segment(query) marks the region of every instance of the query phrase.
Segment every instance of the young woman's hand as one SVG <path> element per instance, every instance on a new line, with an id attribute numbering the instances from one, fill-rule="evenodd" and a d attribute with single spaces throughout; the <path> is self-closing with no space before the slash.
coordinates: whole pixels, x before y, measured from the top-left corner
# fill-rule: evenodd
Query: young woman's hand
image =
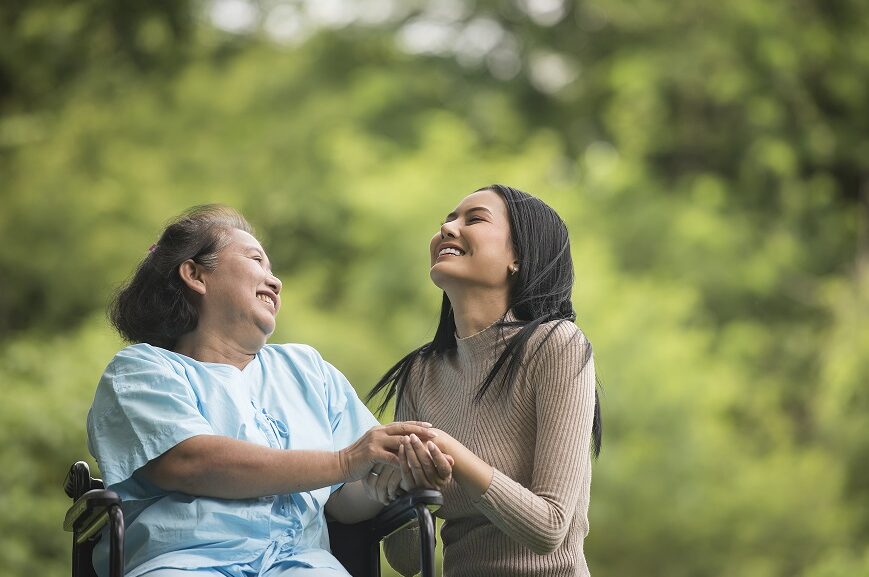
<path id="1" fill-rule="evenodd" d="M 487 491 L 495 470 L 464 445 L 447 433 L 439 429 L 434 428 L 430 430 L 437 436 L 428 444 L 433 444 L 443 453 L 452 457 L 452 473 L 455 481 L 467 496 L 473 500 L 478 498 Z"/>
<path id="2" fill-rule="evenodd" d="M 399 466 L 398 452 L 403 438 L 409 435 L 415 435 L 426 440 L 430 440 L 436 436 L 429 423 L 414 421 L 392 423 L 384 426 L 377 426 L 370 429 L 352 445 L 338 452 L 338 457 L 342 473 L 347 481 L 353 481 L 363 479 L 377 464 Z"/>
<path id="3" fill-rule="evenodd" d="M 408 490 L 415 488 L 427 488 L 440 490 L 452 480 L 452 469 L 455 461 L 451 456 L 445 453 L 434 443 L 430 440 L 424 443 L 417 435 L 411 434 L 403 439 L 398 452 L 402 475 L 401 482 L 401 488 Z M 439 431 L 438 435 L 446 434 Z"/>

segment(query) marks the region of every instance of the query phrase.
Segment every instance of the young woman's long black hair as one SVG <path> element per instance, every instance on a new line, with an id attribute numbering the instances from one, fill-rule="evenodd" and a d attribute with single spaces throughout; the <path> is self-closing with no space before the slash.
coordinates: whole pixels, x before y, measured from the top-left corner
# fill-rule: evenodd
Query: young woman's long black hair
<path id="1" fill-rule="evenodd" d="M 501 375 L 498 390 L 509 389 L 515 378 L 525 356 L 526 345 L 534 332 L 543 323 L 555 321 L 538 347 L 542 346 L 560 322 L 574 322 L 576 318 L 571 299 L 574 275 L 567 228 L 556 212 L 542 201 L 519 190 L 504 185 L 494 184 L 478 190 L 490 190 L 500 195 L 506 203 L 514 252 L 519 264 L 519 270 L 512 284 L 509 297 L 509 308 L 516 317 L 516 321 L 501 319 L 498 325 L 502 330 L 507 327 L 521 327 L 507 342 L 505 348 L 481 384 L 475 398 L 478 403 Z M 432 341 L 412 351 L 387 371 L 367 396 L 368 401 L 385 391 L 384 397 L 378 408 L 380 415 L 394 397 L 398 410 L 411 366 L 417 358 L 426 359 L 456 348 L 456 326 L 450 301 L 444 292 L 438 328 Z M 599 398 L 596 390 L 591 443 L 594 455 L 599 456 L 602 440 L 602 422 Z M 586 347 L 583 367 L 591 357 L 591 344 Z"/>

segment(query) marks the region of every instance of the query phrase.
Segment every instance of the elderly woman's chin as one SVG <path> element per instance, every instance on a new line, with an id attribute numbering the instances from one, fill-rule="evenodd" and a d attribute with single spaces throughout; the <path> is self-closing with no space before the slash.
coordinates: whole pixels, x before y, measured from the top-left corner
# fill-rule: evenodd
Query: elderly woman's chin
<path id="1" fill-rule="evenodd" d="M 269 337 L 275 332 L 276 324 L 274 317 L 267 318 L 263 315 L 255 319 L 254 322 L 248 325 L 247 329 L 235 332 L 235 339 L 240 339 L 251 344 L 256 344 L 258 349 L 264 346 Z"/>
<path id="2" fill-rule="evenodd" d="M 268 339 L 274 332 L 276 327 L 276 323 L 273 317 L 271 322 L 266 322 L 261 324 L 260 327 L 264 336 L 264 339 Z"/>

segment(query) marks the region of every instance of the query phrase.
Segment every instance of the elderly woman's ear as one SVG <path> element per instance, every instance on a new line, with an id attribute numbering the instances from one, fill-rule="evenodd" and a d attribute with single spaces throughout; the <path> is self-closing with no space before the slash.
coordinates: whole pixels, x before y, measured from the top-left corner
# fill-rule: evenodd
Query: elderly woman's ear
<path id="1" fill-rule="evenodd" d="M 202 277 L 203 267 L 190 258 L 179 265 L 178 273 L 183 283 L 191 290 L 201 295 L 206 294 L 206 287 Z"/>

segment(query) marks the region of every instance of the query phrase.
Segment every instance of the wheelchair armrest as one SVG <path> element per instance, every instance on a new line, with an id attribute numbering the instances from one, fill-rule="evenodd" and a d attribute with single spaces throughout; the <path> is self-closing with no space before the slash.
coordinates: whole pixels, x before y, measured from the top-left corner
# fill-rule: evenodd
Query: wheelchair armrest
<path id="1" fill-rule="evenodd" d="M 121 499 L 115 492 L 103 489 L 93 489 L 83 494 L 68 510 L 63 525 L 65 531 L 74 532 L 78 537 L 77 541 L 82 542 L 96 534 L 109 520 L 110 513 L 112 508 L 121 504 Z"/>
<path id="2" fill-rule="evenodd" d="M 443 498 L 440 491 L 427 489 L 417 489 L 402 496 L 386 507 L 373 519 L 373 528 L 375 539 L 380 540 L 400 529 L 417 519 L 422 508 L 427 509 L 429 513 L 433 513 L 439 509 L 443 503 Z"/>

